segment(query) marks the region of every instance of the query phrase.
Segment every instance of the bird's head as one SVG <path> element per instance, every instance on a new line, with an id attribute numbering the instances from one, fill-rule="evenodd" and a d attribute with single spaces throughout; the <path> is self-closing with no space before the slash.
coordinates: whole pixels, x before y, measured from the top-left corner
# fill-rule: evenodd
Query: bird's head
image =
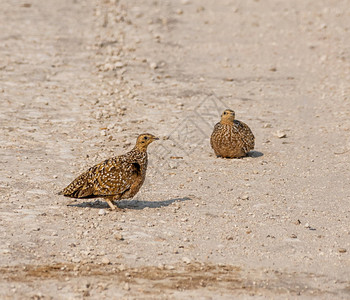
<path id="1" fill-rule="evenodd" d="M 146 151 L 149 144 L 156 140 L 158 140 L 160 139 L 151 134 L 146 133 L 138 136 L 136 143 L 136 148 L 141 151 Z"/>
<path id="2" fill-rule="evenodd" d="M 234 111 L 230 109 L 227 109 L 222 113 L 221 118 L 221 123 L 226 124 L 232 124 L 234 122 L 235 118 L 235 113 Z"/>

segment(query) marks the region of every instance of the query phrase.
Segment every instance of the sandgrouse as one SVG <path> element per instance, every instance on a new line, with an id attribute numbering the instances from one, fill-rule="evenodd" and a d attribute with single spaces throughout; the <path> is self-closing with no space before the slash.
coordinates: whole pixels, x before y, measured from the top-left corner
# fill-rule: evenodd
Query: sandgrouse
<path id="1" fill-rule="evenodd" d="M 254 149 L 254 136 L 252 132 L 248 126 L 244 123 L 235 119 L 235 111 L 227 109 L 221 114 L 221 121 L 215 125 L 213 132 L 211 136 L 211 145 L 217 157 L 232 158 L 237 158 L 241 157 L 246 156 L 248 152 Z"/>
<path id="2" fill-rule="evenodd" d="M 108 159 L 90 168 L 75 179 L 64 189 L 59 194 L 69 197 L 76 198 L 90 198 L 99 197 L 104 198 L 112 210 L 117 209 L 113 203 L 116 200 L 132 198 L 140 189 L 145 179 L 146 171 L 148 162 L 147 151 L 147 146 L 158 138 L 151 134 L 142 134 L 138 136 L 135 147 L 129 153 Z"/>

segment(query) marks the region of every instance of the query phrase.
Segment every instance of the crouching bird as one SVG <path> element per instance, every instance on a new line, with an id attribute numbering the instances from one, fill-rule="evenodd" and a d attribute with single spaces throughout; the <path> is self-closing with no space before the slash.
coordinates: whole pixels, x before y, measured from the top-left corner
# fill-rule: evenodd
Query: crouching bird
<path id="1" fill-rule="evenodd" d="M 108 159 L 90 168 L 75 179 L 64 189 L 58 194 L 73 198 L 92 198 L 101 197 L 106 201 L 112 210 L 117 209 L 112 201 L 131 198 L 139 191 L 145 179 L 148 161 L 147 150 L 148 145 L 159 138 L 147 133 L 138 136 L 135 147 L 128 153 Z"/>
<path id="2" fill-rule="evenodd" d="M 247 125 L 241 121 L 235 119 L 235 113 L 232 109 L 227 109 L 222 113 L 220 122 L 215 125 L 211 137 L 210 142 L 216 156 L 220 157 L 229 158 L 237 158 L 241 157 L 246 156 L 248 152 L 254 149 L 255 139 L 253 133 Z"/>

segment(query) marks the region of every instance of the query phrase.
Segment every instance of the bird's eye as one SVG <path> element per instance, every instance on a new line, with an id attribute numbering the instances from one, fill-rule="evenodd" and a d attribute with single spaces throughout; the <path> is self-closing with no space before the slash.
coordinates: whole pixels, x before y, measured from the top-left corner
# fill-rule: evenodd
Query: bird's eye
<path id="1" fill-rule="evenodd" d="M 149 138 L 146 136 L 143 138 L 146 140 Z"/>
<path id="2" fill-rule="evenodd" d="M 224 115 L 228 114 L 226 113 L 228 112 L 224 112 Z"/>

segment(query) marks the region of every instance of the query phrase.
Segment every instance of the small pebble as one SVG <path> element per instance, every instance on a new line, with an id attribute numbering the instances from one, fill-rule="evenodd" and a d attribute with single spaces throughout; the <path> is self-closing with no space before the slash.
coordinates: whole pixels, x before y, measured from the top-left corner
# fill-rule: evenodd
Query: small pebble
<path id="1" fill-rule="evenodd" d="M 340 248 L 338 249 L 339 253 L 346 253 L 347 251 L 348 250 L 344 248 Z"/>
<path id="2" fill-rule="evenodd" d="M 117 240 L 122 240 L 120 241 L 124 240 L 124 238 L 122 234 L 118 233 L 116 233 L 115 235 L 114 233 L 114 238 Z"/>
<path id="3" fill-rule="evenodd" d="M 278 130 L 275 134 L 276 137 L 281 138 L 286 138 L 287 136 L 287 135 L 284 131 Z"/>
<path id="4" fill-rule="evenodd" d="M 166 266 L 162 263 L 159 263 L 158 266 L 159 269 L 164 269 L 165 267 Z"/>
<path id="5" fill-rule="evenodd" d="M 242 195 L 240 198 L 243 200 L 249 200 L 249 196 L 245 194 L 246 195 Z"/>
<path id="6" fill-rule="evenodd" d="M 80 263 L 81 259 L 80 261 L 80 258 L 74 257 L 74 259 L 73 257 L 71 261 L 74 263 Z"/>
<path id="7" fill-rule="evenodd" d="M 126 270 L 126 269 L 125 265 L 121 264 L 118 268 L 119 272 L 120 270 L 121 272 Z"/>
<path id="8" fill-rule="evenodd" d="M 297 239 L 297 235 L 295 234 L 291 234 L 291 236 L 290 237 L 295 239 L 296 237 Z"/>
<path id="9" fill-rule="evenodd" d="M 104 209 L 100 209 L 98 213 L 98 215 L 106 215 L 106 211 Z"/>
<path id="10" fill-rule="evenodd" d="M 123 62 L 116 62 L 114 65 L 115 68 L 122 68 L 124 66 Z"/>
<path id="11" fill-rule="evenodd" d="M 190 259 L 187 257 L 183 257 L 182 260 L 184 263 L 189 264 L 191 263 L 191 259 Z"/>
<path id="12" fill-rule="evenodd" d="M 150 64 L 150 68 L 153 69 L 153 70 L 158 68 L 158 67 L 157 63 L 153 62 L 151 63 Z"/>
<path id="13" fill-rule="evenodd" d="M 110 260 L 106 257 L 103 257 L 101 261 L 103 264 L 110 264 Z"/>

